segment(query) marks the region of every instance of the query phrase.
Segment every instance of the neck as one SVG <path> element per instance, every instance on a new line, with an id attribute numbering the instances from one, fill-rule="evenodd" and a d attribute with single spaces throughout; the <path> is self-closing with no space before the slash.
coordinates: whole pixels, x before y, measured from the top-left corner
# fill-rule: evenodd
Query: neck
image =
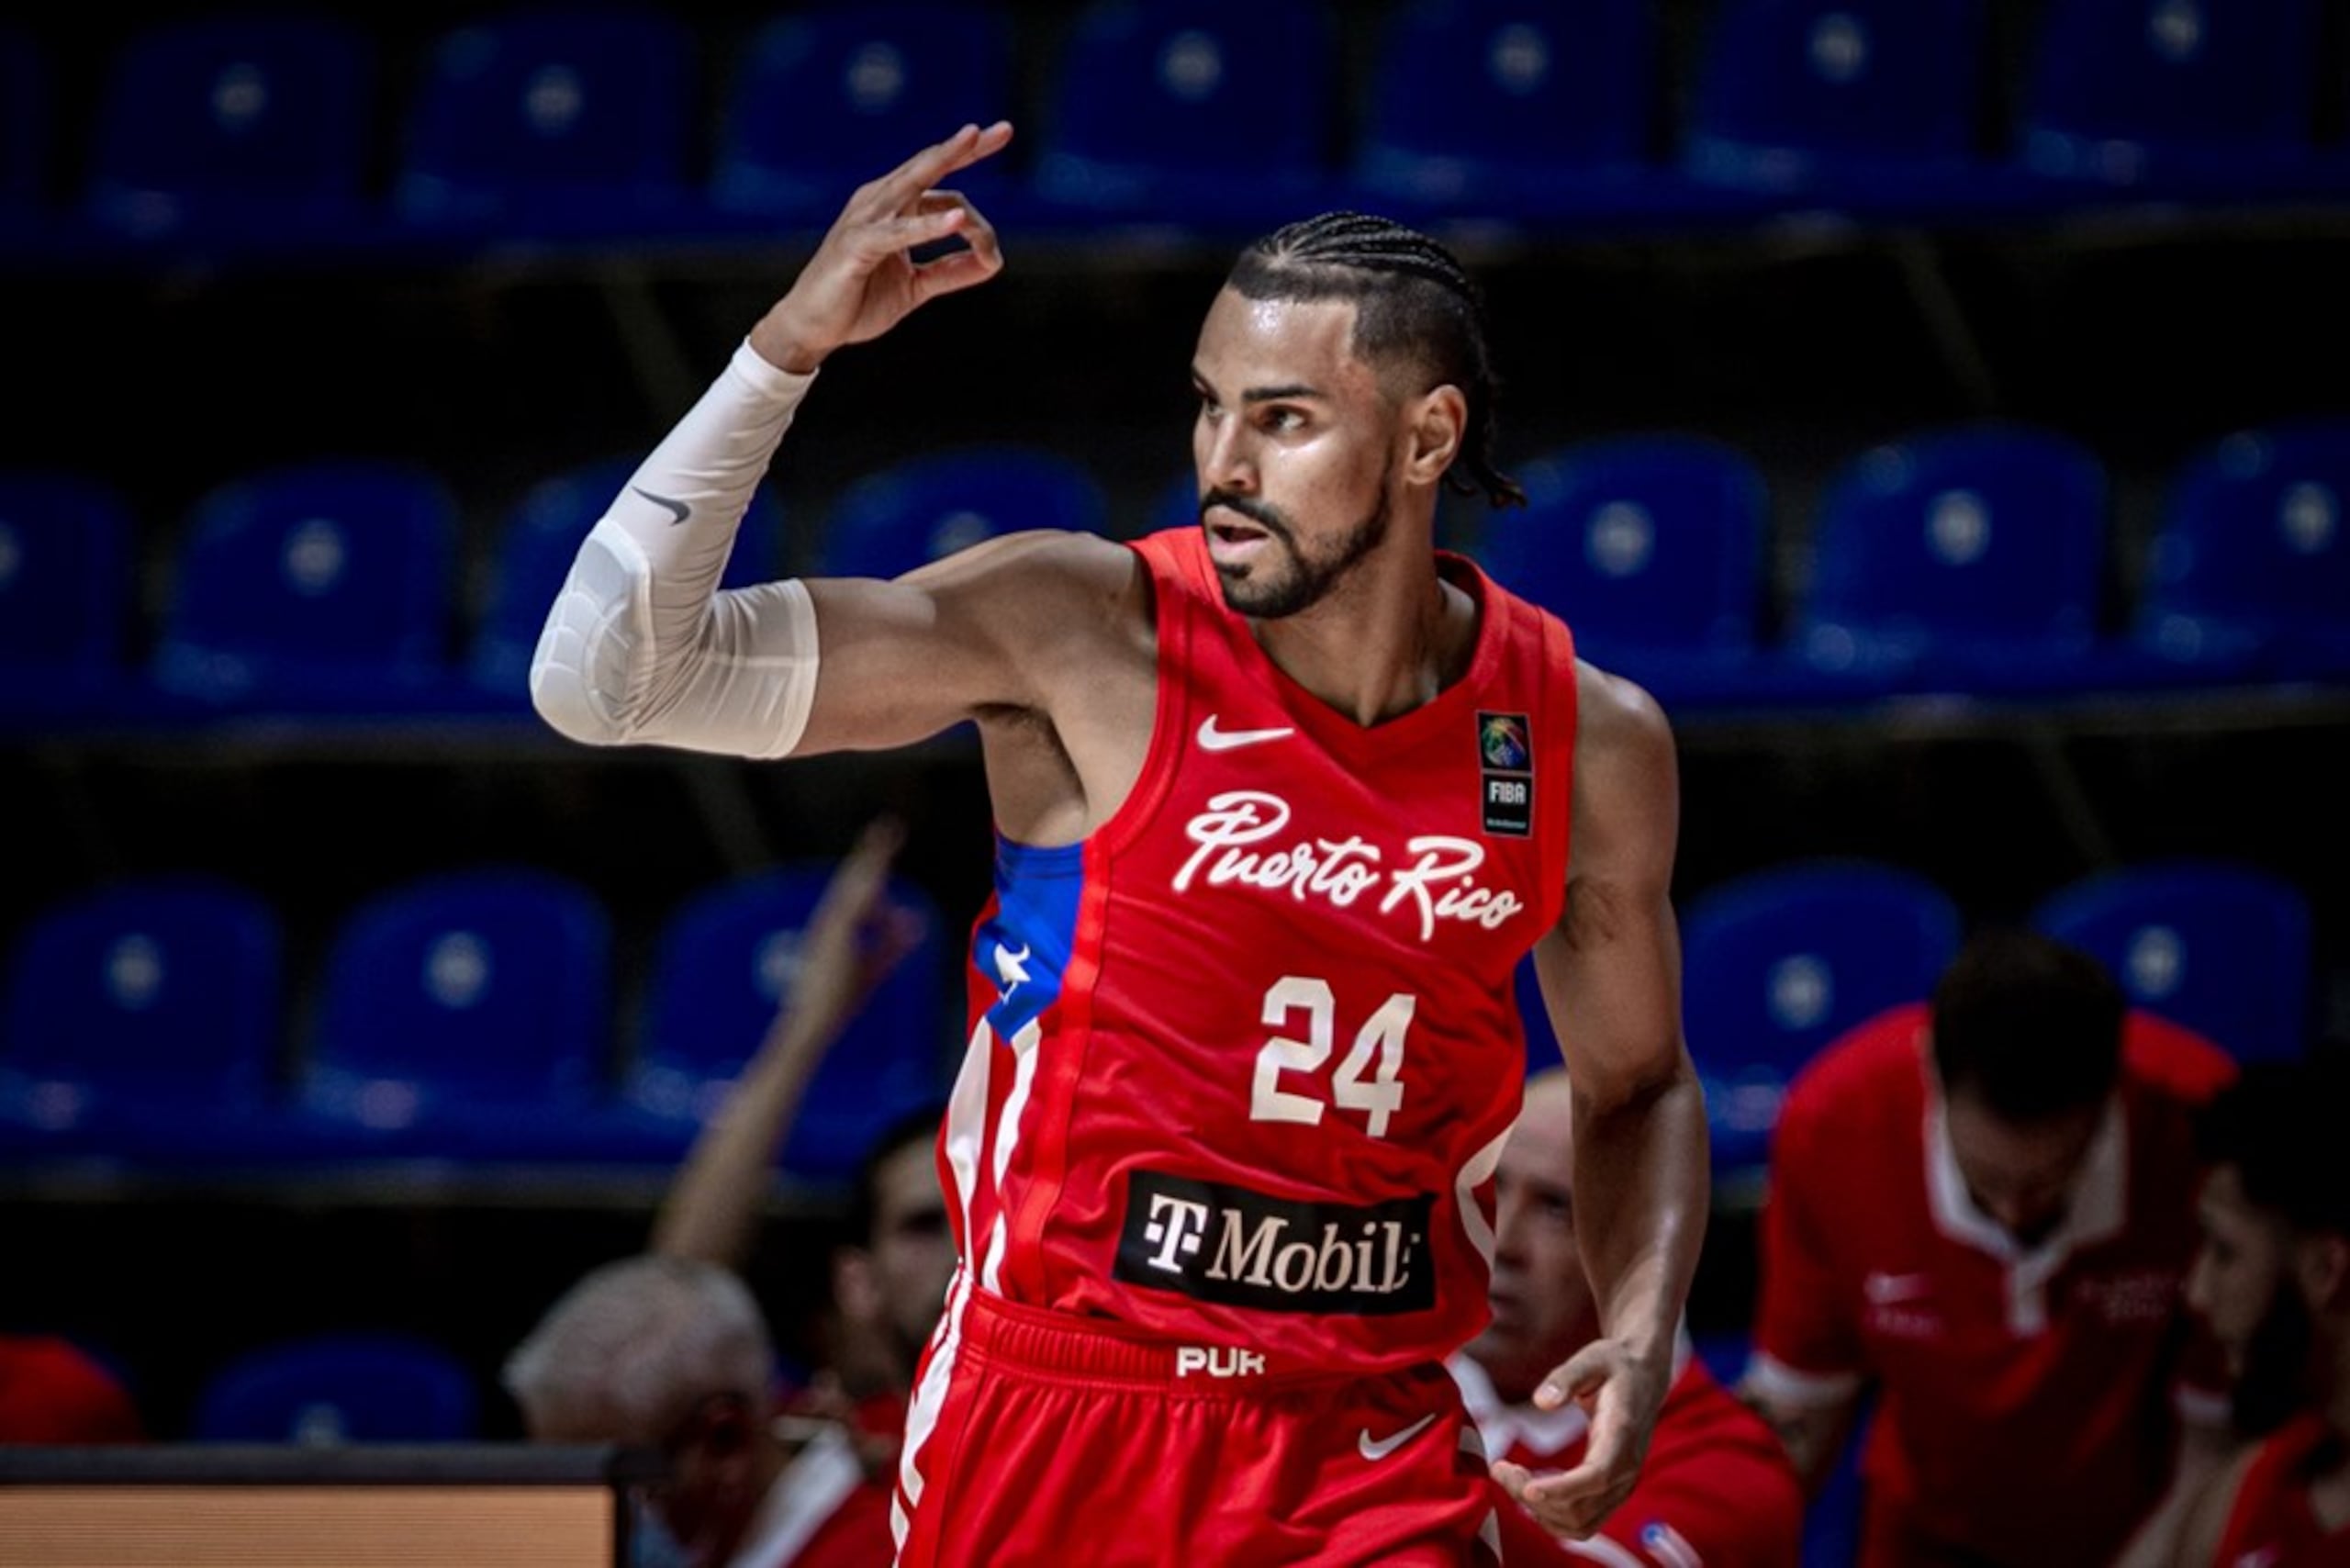
<path id="1" fill-rule="evenodd" d="M 1330 708 L 1366 727 L 1402 715 L 1427 703 L 1466 670 L 1475 642 L 1476 607 L 1464 591 L 1442 580 L 1437 573 L 1435 556 L 1422 532 L 1419 549 L 1382 552 L 1383 559 L 1365 560 L 1321 602 L 1293 616 L 1248 622 L 1259 644 L 1281 669 Z"/>

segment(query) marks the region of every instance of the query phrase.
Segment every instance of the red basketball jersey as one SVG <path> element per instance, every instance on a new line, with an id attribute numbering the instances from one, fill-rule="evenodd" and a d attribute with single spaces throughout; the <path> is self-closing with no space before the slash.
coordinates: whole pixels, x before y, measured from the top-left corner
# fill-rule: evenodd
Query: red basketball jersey
<path id="1" fill-rule="evenodd" d="M 2296 1419 L 2263 1442 L 2238 1491 L 2215 1562 L 2219 1568 L 2350 1568 L 2350 1529 L 2328 1529 L 2311 1509 L 2309 1473 L 2321 1456 L 2338 1450 L 2338 1442 L 2322 1418 L 2311 1414 Z"/>
<path id="2" fill-rule="evenodd" d="M 999 842 L 995 897 L 973 933 L 970 1043 L 939 1147 L 966 1268 L 933 1356 L 951 1357 L 957 1300 L 971 1287 L 1027 1305 L 1112 1319 L 1196 1346 L 1202 1378 L 1316 1369 L 1371 1372 L 1442 1359 L 1485 1322 L 1493 1165 L 1519 1103 L 1525 1049 L 1512 995 L 1513 967 L 1559 916 L 1565 879 L 1576 690 L 1566 627 L 1448 555 L 1444 574 L 1480 602 L 1480 627 L 1469 672 L 1423 707 L 1370 728 L 1337 714 L 1281 672 L 1225 603 L 1197 531 L 1185 529 L 1138 542 L 1156 595 L 1158 678 L 1153 735 L 1144 768 L 1123 808 L 1084 844 L 1046 850 Z"/>

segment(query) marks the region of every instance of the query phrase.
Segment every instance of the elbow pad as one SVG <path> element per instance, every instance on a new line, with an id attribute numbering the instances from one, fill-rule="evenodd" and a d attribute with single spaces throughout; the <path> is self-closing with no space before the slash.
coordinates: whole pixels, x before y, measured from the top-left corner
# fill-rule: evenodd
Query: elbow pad
<path id="1" fill-rule="evenodd" d="M 652 566 L 634 536 L 609 517 L 591 530 L 549 617 L 533 657 L 530 683 L 533 706 L 549 725 L 570 739 L 596 746 L 652 742 L 757 759 L 785 756 L 800 740 L 812 702 L 817 672 L 817 632 L 812 599 L 796 578 L 720 593 L 711 598 L 696 636 L 670 646 L 655 635 Z"/>

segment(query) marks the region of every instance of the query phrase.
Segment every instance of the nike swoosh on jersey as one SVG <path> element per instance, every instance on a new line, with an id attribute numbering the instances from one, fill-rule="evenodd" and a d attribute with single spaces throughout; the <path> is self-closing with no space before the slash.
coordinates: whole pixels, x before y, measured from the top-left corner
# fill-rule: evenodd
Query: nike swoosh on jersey
<path id="1" fill-rule="evenodd" d="M 1225 751 L 1287 738 L 1296 733 L 1290 727 L 1237 731 L 1224 731 L 1217 728 L 1219 715 L 1211 714 L 1200 726 L 1196 734 L 1197 743 L 1202 749 L 1213 752 Z"/>
<path id="2" fill-rule="evenodd" d="M 633 492 L 661 507 L 672 514 L 671 526 L 677 526 L 686 521 L 690 514 L 690 509 L 688 504 L 678 500 L 644 490 L 641 487 L 630 486 Z"/>
<path id="3" fill-rule="evenodd" d="M 1362 1458 L 1368 1462 L 1375 1462 L 1384 1459 L 1394 1452 L 1435 1420 L 1435 1414 L 1431 1413 L 1383 1439 L 1374 1439 L 1367 1427 L 1359 1431 L 1359 1450 Z"/>

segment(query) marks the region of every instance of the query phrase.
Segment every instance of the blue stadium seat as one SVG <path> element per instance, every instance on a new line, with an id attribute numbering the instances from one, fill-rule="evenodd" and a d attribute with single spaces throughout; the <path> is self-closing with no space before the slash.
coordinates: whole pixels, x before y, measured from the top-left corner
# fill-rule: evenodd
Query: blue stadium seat
<path id="1" fill-rule="evenodd" d="M 215 701 L 260 700 L 366 705 L 393 702 L 426 690 L 442 677 L 455 523 L 453 505 L 435 479 L 402 465 L 354 462 L 276 469 L 218 489 L 199 502 L 190 520 L 155 669 L 157 682 L 171 690 Z"/>
<path id="2" fill-rule="evenodd" d="M 498 545 L 486 609 L 470 647 L 469 668 L 473 679 L 483 690 L 515 698 L 528 691 L 528 673 L 541 629 L 584 538 L 629 482 L 641 460 L 631 456 L 590 464 L 545 479 L 529 490 L 509 514 Z M 744 517 L 721 585 L 737 588 L 777 578 L 789 569 L 782 552 L 782 514 L 766 487 L 761 488 Z"/>
<path id="3" fill-rule="evenodd" d="M 348 226 L 362 216 L 361 192 L 374 73 L 370 46 L 357 31 L 324 17 L 207 18 L 159 26 L 130 39 L 114 62 L 95 139 L 87 198 L 93 217 L 112 229 L 143 239 L 198 228 L 250 239 L 265 230 L 317 237 Z"/>
<path id="4" fill-rule="evenodd" d="M 1080 14 L 1052 77 L 1035 185 L 1046 197 L 1088 210 L 1254 232 L 1267 222 L 1302 216 L 1320 183 L 1333 91 L 1335 40 L 1327 14 L 1315 0 L 1094 0 Z"/>
<path id="5" fill-rule="evenodd" d="M 492 868 L 442 875 L 381 894 L 351 914 L 328 955 L 319 1022 L 297 1085 L 309 1140 L 296 1152 L 364 1152 L 484 1159 L 538 1158 L 563 1121 L 591 1111 L 610 1036 L 610 934 L 604 912 L 588 893 L 568 881 L 537 871 Z"/>
<path id="6" fill-rule="evenodd" d="M 1834 478 L 1820 504 L 1814 577 L 1798 619 L 1798 654 L 1816 671 L 1870 683 L 1996 693 L 2072 689 L 2098 684 L 2113 674 L 2097 644 L 2097 613 L 2103 570 L 2107 484 L 2098 460 L 2062 436 L 2018 426 L 1983 425 L 1925 432 L 1863 454 Z"/>
<path id="7" fill-rule="evenodd" d="M 2157 656 L 2193 670 L 2223 677 L 2248 668 L 2284 679 L 2350 679 L 2350 421 L 2288 426 L 2232 434 L 2186 465 L 2171 487 L 2166 512 L 2154 547 L 2138 617 L 2139 641 Z"/>
<path id="8" fill-rule="evenodd" d="M 1489 515 L 1476 556 L 1503 585 L 1561 616 L 1573 628 L 1580 652 L 1608 669 L 1636 679 L 1667 701 L 1726 700 L 1759 692 L 1756 620 L 1760 605 L 1767 496 L 1762 476 L 1742 454 L 1701 438 L 1664 435 L 1595 441 L 1519 466 L 1514 472 L 1529 495 L 1528 510 Z"/>
<path id="9" fill-rule="evenodd" d="M 1381 34 L 1355 174 L 1368 191 L 1413 204 L 1478 207 L 1499 214 L 1548 208 L 1571 189 L 1590 197 L 1642 174 L 1658 86 L 1657 39 L 1648 0 L 1572 0 L 1547 5 L 1523 0 L 1414 0 L 1390 13 Z"/>
<path id="10" fill-rule="evenodd" d="M 39 220 L 51 142 L 50 87 L 51 70 L 42 50 L 28 33 L 15 25 L 0 24 L 0 235 L 32 232 Z"/>
<path id="11" fill-rule="evenodd" d="M 851 191 L 959 124 L 989 125 L 1011 114 L 1012 63 L 1006 19 L 990 7 L 918 0 L 894 0 L 887 4 L 820 6 L 777 18 L 754 36 L 732 78 L 711 188 L 716 205 L 735 211 L 828 222 Z M 991 207 L 1002 183 L 996 160 L 955 175 L 952 185 Z"/>
<path id="12" fill-rule="evenodd" d="M 395 199 L 401 215 L 419 223 L 554 233 L 623 234 L 669 222 L 688 208 L 682 175 L 689 119 L 692 61 L 683 26 L 657 12 L 629 8 L 517 11 L 460 27 L 440 39 L 412 106 Z"/>
<path id="13" fill-rule="evenodd" d="M 2298 1057 L 2307 1046 L 2313 957 L 2310 911 L 2293 885 L 2247 866 L 2192 860 L 2143 865 L 2092 876 L 2054 894 L 2032 914 L 2034 927 L 2092 954 L 2109 969 L 2133 1004 L 2197 1030 L 2244 1061 Z"/>
<path id="14" fill-rule="evenodd" d="M 118 498 L 108 487 L 86 478 L 49 473 L 0 473 L 0 714 L 65 711 L 85 707 L 118 675 L 125 618 L 132 599 L 131 526 Z"/>
<path id="15" fill-rule="evenodd" d="M 1082 466 L 1061 456 L 1034 449 L 1007 446 L 972 449 L 907 460 L 860 480 L 842 493 L 826 520 L 814 570 L 824 576 L 893 577 L 991 536 L 1032 528 L 1101 532 L 1106 524 L 1106 504 L 1098 485 Z"/>
<path id="16" fill-rule="evenodd" d="M 1772 192 L 1866 203 L 1911 200 L 1927 192 L 1949 198 L 1964 180 L 1976 176 L 1976 112 L 1986 39 L 1980 0 L 1724 0 L 1704 46 L 1684 149 L 1684 167 L 1697 179 Z"/>
<path id="17" fill-rule="evenodd" d="M 1708 890 L 1689 903 L 1682 922 L 1685 1035 L 1706 1088 L 1718 1177 L 1759 1172 L 1788 1081 L 1824 1045 L 1886 1008 L 1926 999 L 1960 946 L 1960 921 L 1953 902 L 1932 884 L 1907 871 L 1871 864 L 1823 862 L 1794 865 L 1754 873 Z"/>
<path id="18" fill-rule="evenodd" d="M 769 872 L 710 890 L 687 903 L 666 924 L 655 954 L 638 1057 L 623 1097 L 681 1152 L 699 1125 L 718 1108 L 742 1067 L 759 1044 L 795 981 L 800 938 L 832 873 L 825 866 Z M 935 913 L 919 892 L 893 882 L 889 897 L 924 919 L 925 938 L 877 991 L 826 1056 L 806 1094 L 780 1161 L 787 1171 L 814 1181 L 834 1181 L 854 1173 L 872 1139 L 912 1109 L 945 1100 L 949 1080 L 944 1061 Z"/>
<path id="19" fill-rule="evenodd" d="M 2027 84 L 2020 141 L 2023 162 L 2037 174 L 2126 188 L 2191 182 L 2209 193 L 2242 198 L 2300 177 L 2314 167 L 2313 124 L 2321 60 L 2319 11 L 2312 0 L 2051 0 L 2041 22 L 2037 56 Z"/>
<path id="20" fill-rule="evenodd" d="M 197 1151 L 214 1133 L 228 1137 L 263 1111 L 282 1024 L 281 931 L 274 914 L 253 895 L 227 884 L 193 879 L 166 879 L 120 884 L 68 900 L 40 913 L 10 954 L 0 1033 L 0 1148 L 33 1155 L 90 1154 L 168 1158 Z"/>
<path id="21" fill-rule="evenodd" d="M 470 1373 L 462 1362 L 436 1344 L 402 1335 L 336 1334 L 284 1342 L 249 1352 L 211 1376 L 201 1391 L 192 1429 L 196 1441 L 332 1446 L 346 1443 L 415 1443 L 466 1440 L 478 1435 L 477 1399 Z"/>

